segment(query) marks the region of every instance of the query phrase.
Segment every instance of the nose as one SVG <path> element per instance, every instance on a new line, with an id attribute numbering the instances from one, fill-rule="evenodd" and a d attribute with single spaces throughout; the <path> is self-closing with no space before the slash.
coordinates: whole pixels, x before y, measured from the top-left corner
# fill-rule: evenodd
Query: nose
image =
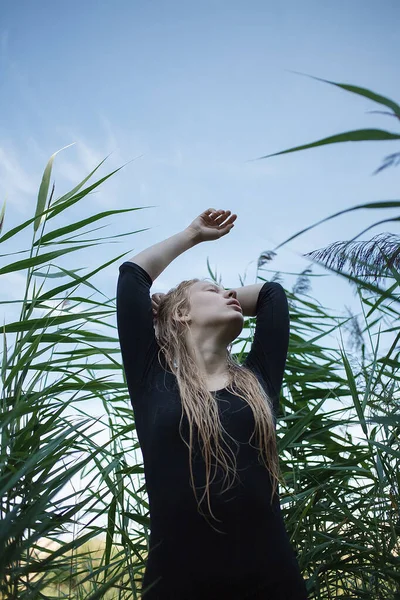
<path id="1" fill-rule="evenodd" d="M 227 290 L 228 294 L 228 297 L 233 297 L 233 298 L 237 299 L 237 294 L 236 290 Z"/>

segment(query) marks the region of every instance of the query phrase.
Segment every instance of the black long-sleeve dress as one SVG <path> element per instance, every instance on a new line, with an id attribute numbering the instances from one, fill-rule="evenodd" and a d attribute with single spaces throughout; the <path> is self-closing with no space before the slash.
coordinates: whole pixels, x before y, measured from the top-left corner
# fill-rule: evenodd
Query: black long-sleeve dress
<path id="1" fill-rule="evenodd" d="M 129 260 L 120 265 L 117 287 L 117 324 L 124 369 L 134 414 L 137 433 L 143 456 L 146 487 L 148 493 L 151 530 L 148 556 L 143 583 L 143 600 L 262 600 L 307 600 L 306 588 L 285 528 L 277 494 L 271 507 L 271 480 L 268 472 L 259 459 L 255 434 L 249 443 L 255 424 L 250 405 L 224 388 L 214 393 L 224 428 L 239 444 L 235 444 L 224 437 L 235 454 L 240 482 L 235 481 L 234 487 L 219 495 L 220 490 L 227 487 L 223 472 L 213 480 L 210 490 L 212 512 L 221 522 L 199 514 L 194 493 L 190 485 L 189 450 L 180 436 L 181 403 L 176 378 L 161 357 L 165 370 L 160 365 L 158 359 L 159 348 L 155 335 L 150 293 L 151 277 L 142 267 Z M 287 299 L 283 288 L 278 282 L 266 282 L 260 290 L 256 310 L 256 327 L 253 342 L 244 364 L 253 372 L 273 402 L 275 422 L 286 359 L 289 336 L 289 317 Z M 193 469 L 199 501 L 205 490 L 205 467 L 199 448 L 195 444 Z M 187 419 L 185 414 L 182 426 L 186 441 L 189 442 Z M 205 495 L 201 505 L 207 516 L 207 500 Z"/>

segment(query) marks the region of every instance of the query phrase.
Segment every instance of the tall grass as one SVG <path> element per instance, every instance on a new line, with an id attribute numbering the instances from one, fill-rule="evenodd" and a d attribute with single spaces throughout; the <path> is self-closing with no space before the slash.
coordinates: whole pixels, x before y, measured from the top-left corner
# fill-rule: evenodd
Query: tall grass
<path id="1" fill-rule="evenodd" d="M 292 539 L 299 551 L 300 565 L 309 576 L 308 588 L 315 598 L 336 598 L 400 599 L 400 590 L 399 425 L 399 328 L 400 238 L 389 231 L 366 241 L 356 241 L 359 236 L 379 224 L 399 221 L 399 217 L 390 217 L 372 225 L 349 241 L 335 243 L 326 248 L 306 254 L 310 259 L 347 280 L 359 296 L 364 321 L 360 323 L 351 315 L 346 326 L 351 331 L 352 354 L 341 345 L 334 353 L 314 344 L 321 341 L 321 316 L 325 327 L 331 327 L 331 320 L 317 307 L 293 294 L 291 322 L 303 322 L 306 336 L 291 335 L 291 350 L 285 378 L 287 394 L 283 400 L 285 416 L 280 423 L 280 450 L 284 453 L 288 487 L 285 512 Z M 270 157 L 336 143 L 399 140 L 400 134 L 377 129 L 366 129 L 346 132 L 262 157 Z M 319 80 L 382 105 L 390 111 L 373 111 L 400 120 L 400 105 L 363 87 Z M 280 244 L 278 248 L 319 224 L 343 214 L 365 209 L 369 210 L 399 208 L 400 200 L 379 200 L 343 210 L 299 232 Z M 400 153 L 392 153 L 374 173 L 398 164 Z M 387 351 L 380 349 L 382 333 L 390 334 L 391 342 Z M 327 398 L 339 399 L 343 405 L 330 410 L 325 409 Z M 361 438 L 352 434 L 351 425 L 358 425 L 362 430 Z M 385 288 L 377 284 L 382 280 L 388 282 Z"/>
<path id="2" fill-rule="evenodd" d="M 3 599 L 65 598 L 93 600 L 97 598 L 140 598 L 141 580 L 148 549 L 150 520 L 142 464 L 135 454 L 139 446 L 120 355 L 115 316 L 115 298 L 109 299 L 93 285 L 94 276 L 113 264 L 117 280 L 118 266 L 127 257 L 122 253 L 83 275 L 81 269 L 69 270 L 56 264 L 64 255 L 79 251 L 82 265 L 84 249 L 114 238 L 87 238 L 96 222 L 141 208 L 105 211 L 75 222 L 65 213 L 118 171 L 114 171 L 90 185 L 85 186 L 104 160 L 72 191 L 54 200 L 54 186 L 49 190 L 54 154 L 45 168 L 34 216 L 0 236 L 4 251 L 0 275 L 26 273 L 26 286 L 19 319 L 3 325 L 3 347 L 1 367 L 0 534 L 0 594 Z M 286 289 L 290 305 L 291 335 L 278 423 L 279 447 L 286 487 L 280 491 L 284 518 L 312 599 L 350 598 L 400 599 L 399 425 L 399 278 L 398 240 L 388 234 L 384 239 L 364 242 L 358 255 L 351 254 L 355 246 L 346 245 L 334 254 L 341 264 L 329 263 L 329 249 L 322 255 L 309 254 L 310 259 L 349 281 L 357 292 L 363 315 L 363 323 L 351 315 L 345 319 L 333 315 L 309 295 L 311 271 L 302 272 L 292 290 Z M 243 361 L 251 343 L 255 319 L 248 319 L 232 351 Z M 350 331 L 352 349 L 327 347 L 329 335 Z M 7 243 L 32 231 L 31 247 L 13 253 L 7 250 Z M 400 201 L 378 202 L 363 206 L 368 209 L 399 207 Z M 259 256 L 257 275 L 263 281 L 262 268 L 273 254 Z M 103 407 L 101 417 L 95 417 L 86 407 L 90 403 Z M 383 351 L 380 337 L 383 332 L 392 338 L 389 350 Z M 350 257 L 352 272 L 343 272 L 344 257 Z M 53 225 L 55 216 L 65 217 L 66 226 Z M 5 221 L 5 205 L 0 214 L 0 235 Z M 377 283 L 377 278 L 387 281 L 386 289 Z M 113 236 L 135 235 L 136 231 Z M 357 424 L 362 436 L 354 433 Z"/>

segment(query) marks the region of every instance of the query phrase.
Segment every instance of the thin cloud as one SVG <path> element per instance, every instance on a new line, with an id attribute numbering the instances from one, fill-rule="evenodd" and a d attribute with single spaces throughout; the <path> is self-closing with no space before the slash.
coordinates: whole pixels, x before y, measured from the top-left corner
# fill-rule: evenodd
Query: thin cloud
<path id="1" fill-rule="evenodd" d="M 85 178 L 104 158 L 108 157 L 106 162 L 97 173 L 98 178 L 105 167 L 109 171 L 120 166 L 116 159 L 115 152 L 109 156 L 115 148 L 111 148 L 111 141 L 116 142 L 110 135 L 106 143 L 102 145 L 103 149 L 98 151 L 99 144 L 95 144 L 84 139 L 83 135 L 72 128 L 56 126 L 56 132 L 62 135 L 63 143 L 70 143 L 75 142 L 74 146 L 67 151 L 69 152 L 59 154 L 54 164 L 55 173 L 55 177 L 60 176 L 64 178 L 69 182 L 75 185 Z M 107 192 L 99 189 L 94 192 L 96 199 L 96 204 L 106 209 L 115 206 L 115 181 L 107 181 Z M 72 150 L 77 161 L 68 160 L 72 155 Z M 110 192 L 110 185 L 114 191 Z"/>
<path id="2" fill-rule="evenodd" d="M 29 174 L 24 168 L 11 148 L 0 147 L 0 187 L 1 195 L 9 197 L 12 199 L 13 206 L 21 211 L 25 208 L 26 204 L 25 200 L 20 198 L 20 194 L 32 195 L 36 195 L 38 190 L 38 183 L 37 178 Z"/>

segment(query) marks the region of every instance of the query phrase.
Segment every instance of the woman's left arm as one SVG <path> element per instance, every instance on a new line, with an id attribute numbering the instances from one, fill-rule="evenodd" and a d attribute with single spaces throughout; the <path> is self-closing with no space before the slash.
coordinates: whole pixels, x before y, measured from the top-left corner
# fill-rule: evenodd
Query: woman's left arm
<path id="1" fill-rule="evenodd" d="M 236 292 L 236 296 L 242 308 L 243 316 L 253 317 L 256 316 L 256 309 L 259 293 L 265 282 L 260 284 L 253 284 L 236 288 L 227 288 Z"/>

